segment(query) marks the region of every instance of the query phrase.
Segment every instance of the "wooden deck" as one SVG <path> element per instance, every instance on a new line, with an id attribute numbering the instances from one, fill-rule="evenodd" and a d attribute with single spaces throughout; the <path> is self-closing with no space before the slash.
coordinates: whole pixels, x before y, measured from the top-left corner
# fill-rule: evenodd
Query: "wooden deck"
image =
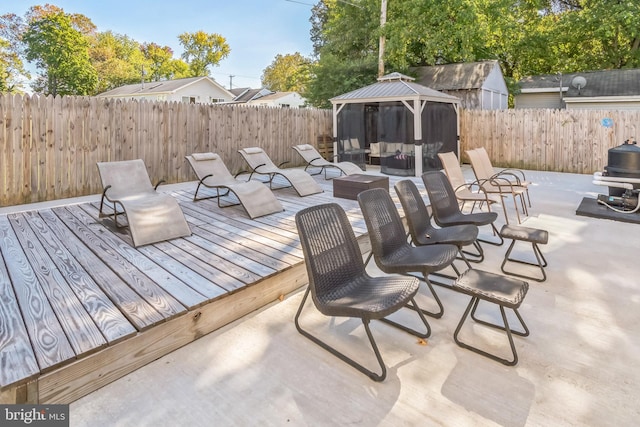
<path id="1" fill-rule="evenodd" d="M 240 206 L 220 209 L 213 200 L 192 202 L 195 184 L 171 192 L 179 201 L 193 233 L 190 237 L 134 248 L 127 230 L 113 228 L 108 220 L 98 219 L 98 202 L 69 205 L 0 216 L 0 299 L 0 403 L 69 403 L 190 342 L 271 302 L 307 283 L 305 268 L 294 221 L 295 213 L 306 206 L 335 201 L 346 209 L 356 233 L 367 248 L 366 229 L 357 202 L 333 197 L 331 182 L 316 176 L 325 193 L 301 198 L 291 189 L 276 190 L 276 195 L 285 207 L 285 212 L 251 220 Z"/>

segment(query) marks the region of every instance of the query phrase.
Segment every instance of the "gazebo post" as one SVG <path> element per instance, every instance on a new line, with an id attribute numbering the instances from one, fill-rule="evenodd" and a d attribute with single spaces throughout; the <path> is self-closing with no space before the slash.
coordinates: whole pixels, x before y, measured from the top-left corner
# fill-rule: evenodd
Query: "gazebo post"
<path id="1" fill-rule="evenodd" d="M 415 176 L 418 177 L 422 176 L 423 170 L 423 163 L 422 159 L 423 159 L 422 149 L 423 147 L 421 141 L 417 140 L 415 142 L 415 148 L 414 153 L 415 155 L 414 160 Z"/>
<path id="2" fill-rule="evenodd" d="M 421 103 L 420 97 L 416 97 L 413 103 L 414 131 L 414 164 L 415 176 L 418 177 L 422 176 L 423 171 L 422 134 L 422 111 L 427 102 Z"/>

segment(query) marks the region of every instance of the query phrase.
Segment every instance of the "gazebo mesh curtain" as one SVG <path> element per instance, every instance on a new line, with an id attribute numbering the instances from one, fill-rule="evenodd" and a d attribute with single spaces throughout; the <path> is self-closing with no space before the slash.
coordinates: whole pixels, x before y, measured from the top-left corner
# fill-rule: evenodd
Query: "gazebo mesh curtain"
<path id="1" fill-rule="evenodd" d="M 453 152 L 457 154 L 457 115 L 453 104 L 428 101 L 422 113 L 423 171 L 442 169 L 442 165 L 437 155 L 438 152 Z"/>

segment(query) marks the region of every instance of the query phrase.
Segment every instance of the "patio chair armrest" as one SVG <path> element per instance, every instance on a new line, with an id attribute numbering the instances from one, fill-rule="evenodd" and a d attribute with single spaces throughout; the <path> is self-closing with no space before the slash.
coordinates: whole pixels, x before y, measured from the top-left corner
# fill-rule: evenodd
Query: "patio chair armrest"
<path id="1" fill-rule="evenodd" d="M 278 168 L 282 168 L 280 167 L 286 164 L 291 162 L 289 162 L 289 161 L 285 161 L 283 162 L 279 164 L 278 163 Z"/>
<path id="2" fill-rule="evenodd" d="M 154 187 L 154 190 L 158 190 L 156 189 L 162 184 L 166 182 L 166 180 L 162 179 L 158 181 Z"/>
<path id="3" fill-rule="evenodd" d="M 522 181 L 526 181 L 526 177 L 524 172 L 522 170 L 513 168 L 507 168 L 503 170 L 502 169 L 501 173 L 507 173 L 511 174 L 515 176 Z"/>
<path id="4" fill-rule="evenodd" d="M 515 185 L 510 180 L 505 178 L 494 175 L 495 176 L 491 177 L 488 181 L 493 185 L 499 187 L 507 187 L 507 185 L 510 189 L 510 192 L 513 193 L 514 191 L 513 186 Z"/>
<path id="5" fill-rule="evenodd" d="M 102 198 L 103 200 L 106 196 L 107 191 L 113 186 L 111 185 L 107 185 L 103 190 L 102 194 Z"/>
<path id="6" fill-rule="evenodd" d="M 208 178 L 213 176 L 213 174 L 209 174 L 205 176 L 201 179 L 200 179 L 199 183 L 202 184 L 204 181 L 205 180 Z"/>
<path id="7" fill-rule="evenodd" d="M 507 178 L 503 177 L 504 176 L 510 176 L 514 178 L 515 180 L 515 185 L 519 186 L 520 184 L 521 186 L 521 181 L 519 177 L 515 174 L 511 172 L 508 172 L 505 168 L 505 170 L 499 172 L 495 174 L 490 178 L 495 179 L 501 179 L 512 182 Z"/>
<path id="8" fill-rule="evenodd" d="M 257 172 L 258 171 L 258 167 L 259 168 L 266 165 L 266 163 L 264 163 L 257 165 L 254 169 L 253 167 L 253 171 Z"/>
<path id="9" fill-rule="evenodd" d="M 308 162 L 310 164 L 308 165 L 313 165 L 313 163 L 314 161 L 322 159 L 322 157 L 318 157 L 314 158 Z"/>

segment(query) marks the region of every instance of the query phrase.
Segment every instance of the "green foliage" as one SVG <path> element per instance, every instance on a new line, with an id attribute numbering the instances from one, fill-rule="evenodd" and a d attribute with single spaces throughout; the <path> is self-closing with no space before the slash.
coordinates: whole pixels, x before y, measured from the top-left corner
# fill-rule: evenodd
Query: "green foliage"
<path id="1" fill-rule="evenodd" d="M 35 62 L 41 72 L 32 87 L 36 92 L 55 95 L 86 95 L 92 93 L 98 82 L 97 72 L 91 65 L 88 52 L 89 43 L 86 37 L 72 26 L 71 18 L 62 13 L 54 13 L 30 22 L 27 29 L 22 38 L 26 48 L 26 60 Z"/>
<path id="2" fill-rule="evenodd" d="M 330 108 L 331 106 L 329 99 L 333 97 L 359 88 L 376 82 L 377 70 L 377 57 L 372 57 L 363 59 L 351 60 L 346 61 L 342 58 L 332 54 L 322 54 L 320 61 L 312 67 L 312 72 L 315 77 L 309 83 L 306 91 L 301 94 L 309 103 L 318 108 Z"/>
<path id="3" fill-rule="evenodd" d="M 311 37 L 318 62 L 314 72 L 314 80 L 323 81 L 323 89 L 313 80 L 310 85 L 310 93 L 317 95 L 322 92 L 332 96 L 340 93 L 339 87 L 350 87 L 338 79 L 325 75 L 329 73 L 347 77 L 344 72 L 353 65 L 353 61 L 372 60 L 378 51 L 378 38 L 382 33 L 386 40 L 384 60 L 386 70 L 404 72 L 414 66 L 493 59 L 499 60 L 510 90 L 516 89 L 516 81 L 527 75 L 562 72 L 574 72 L 603 69 L 640 67 L 640 3 L 636 0 L 451 0 L 444 2 L 437 0 L 389 0 L 386 26 L 380 27 L 380 0 L 343 1 L 339 0 L 321 0 L 312 8 Z M 328 105 L 326 99 L 315 99 L 314 105 Z"/>
<path id="4" fill-rule="evenodd" d="M 24 23 L 22 19 L 13 13 L 0 16 L 0 92 L 22 93 L 24 88 L 21 80 L 30 78 L 29 74 L 25 69 L 21 56 L 22 53 L 20 40 L 18 35 L 24 27 Z"/>
<path id="5" fill-rule="evenodd" d="M 91 46 L 89 50 L 90 58 L 92 65 L 96 69 L 98 77 L 98 82 L 94 90 L 96 94 L 127 84 L 131 84 L 141 81 L 143 71 L 145 67 L 146 60 L 137 42 L 125 35 L 116 34 L 110 31 L 98 33 L 91 38 Z"/>
<path id="6" fill-rule="evenodd" d="M 190 73 L 192 77 L 201 76 L 208 76 L 209 72 L 208 68 L 212 65 L 218 65 L 220 61 L 228 56 L 230 52 L 230 48 L 225 38 L 218 34 L 213 33 L 209 34 L 202 31 L 198 31 L 193 33 L 184 32 L 177 37 L 184 49 L 182 57 L 189 65 Z"/>
<path id="7" fill-rule="evenodd" d="M 184 61 L 173 58 L 173 51 L 167 46 L 162 47 L 155 43 L 144 43 L 141 47 L 142 52 L 147 62 L 149 71 L 147 75 L 148 79 L 152 81 L 159 81 L 163 79 L 175 79 L 188 77 L 189 66 Z"/>
<path id="8" fill-rule="evenodd" d="M 311 77 L 311 67 L 312 61 L 302 56 L 299 52 L 294 54 L 282 55 L 277 55 L 273 62 L 263 71 L 262 80 L 262 86 L 270 90 L 283 92 L 290 91 L 303 93 Z"/>

